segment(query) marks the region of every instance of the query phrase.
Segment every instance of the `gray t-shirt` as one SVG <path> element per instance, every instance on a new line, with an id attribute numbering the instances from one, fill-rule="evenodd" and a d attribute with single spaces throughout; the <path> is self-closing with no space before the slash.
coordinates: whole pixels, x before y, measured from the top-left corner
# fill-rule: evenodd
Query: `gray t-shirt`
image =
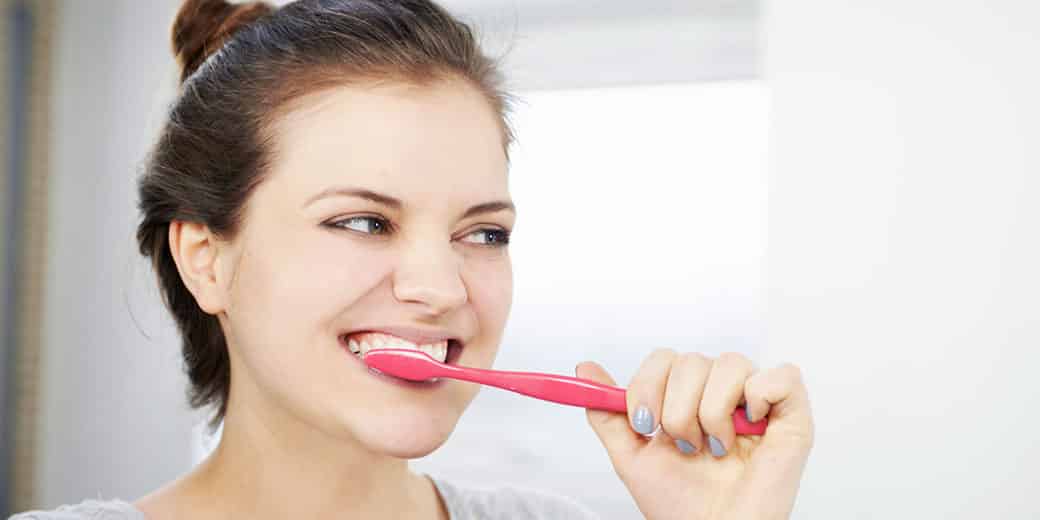
<path id="1" fill-rule="evenodd" d="M 591 520 L 598 518 L 591 511 L 569 498 L 545 492 L 510 486 L 491 488 L 467 488 L 430 476 L 448 508 L 449 517 L 454 520 L 512 519 L 523 520 Z M 74 505 L 64 505 L 49 511 L 28 511 L 14 515 L 8 520 L 146 520 L 145 514 L 129 503 L 119 499 L 105 500 L 88 499 Z"/>

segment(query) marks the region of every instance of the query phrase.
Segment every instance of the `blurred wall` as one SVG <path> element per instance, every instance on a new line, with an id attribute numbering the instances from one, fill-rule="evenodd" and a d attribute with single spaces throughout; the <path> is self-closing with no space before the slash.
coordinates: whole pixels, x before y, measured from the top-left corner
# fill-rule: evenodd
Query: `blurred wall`
<path id="1" fill-rule="evenodd" d="M 0 147 L 5 179 L 0 194 L 5 209 L 0 220 L 0 256 L 4 257 L 0 286 L 2 291 L 0 349 L 4 353 L 0 361 L 0 383 L 5 389 L 0 421 L 3 469 L 0 473 L 0 513 L 32 502 L 37 436 L 35 417 L 39 406 L 39 358 L 42 347 L 42 294 L 45 281 L 44 265 L 46 256 L 47 189 L 50 170 L 49 148 L 51 100 L 49 94 L 52 64 L 52 39 L 54 31 L 53 3 L 48 0 L 0 1 L 2 23 L 0 53 L 5 70 L 1 73 L 7 106 L 0 118 Z"/>
<path id="2" fill-rule="evenodd" d="M 107 0 L 103 2 L 62 1 L 58 21 L 52 95 L 50 207 L 43 335 L 40 440 L 37 444 L 37 503 L 49 507 L 98 495 L 133 498 L 186 469 L 190 457 L 192 415 L 186 409 L 176 336 L 162 311 L 147 263 L 137 259 L 133 235 L 136 218 L 134 183 L 138 166 L 176 83 L 166 31 L 175 9 L 174 1 Z"/>
<path id="3" fill-rule="evenodd" d="M 559 89 L 681 82 L 759 79 L 761 54 L 759 36 L 760 4 L 758 0 L 655 0 L 639 2 L 628 0 L 524 0 L 444 0 L 442 4 L 476 24 L 486 46 L 497 53 L 509 49 L 509 80 L 518 89 Z"/>
<path id="4" fill-rule="evenodd" d="M 1036 406 L 1040 397 L 1035 371 L 1040 362 L 1040 130 L 1040 30 L 1040 3 L 1024 1 L 960 2 L 879 0 L 871 2 L 787 0 L 767 3 L 765 74 L 773 92 L 767 266 L 769 360 L 791 360 L 804 366 L 817 418 L 818 437 L 797 507 L 797 518 L 1039 518 L 1035 491 L 1040 480 Z"/>

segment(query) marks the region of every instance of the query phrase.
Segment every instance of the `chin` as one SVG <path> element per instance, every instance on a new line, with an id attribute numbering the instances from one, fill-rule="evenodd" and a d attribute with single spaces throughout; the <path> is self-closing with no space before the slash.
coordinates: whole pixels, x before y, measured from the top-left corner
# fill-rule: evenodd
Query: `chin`
<path id="1" fill-rule="evenodd" d="M 404 459 L 420 458 L 433 452 L 446 442 L 456 425 L 458 417 L 432 417 L 428 414 L 414 414 L 407 418 L 401 417 L 385 421 L 377 425 L 368 425 L 359 436 L 360 440 L 373 452 Z"/>

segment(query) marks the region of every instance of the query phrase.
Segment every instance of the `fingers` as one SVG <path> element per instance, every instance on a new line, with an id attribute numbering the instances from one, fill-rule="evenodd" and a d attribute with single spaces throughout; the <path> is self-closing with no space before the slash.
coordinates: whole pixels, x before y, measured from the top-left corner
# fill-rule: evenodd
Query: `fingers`
<path id="1" fill-rule="evenodd" d="M 811 447 L 813 430 L 807 394 L 798 368 L 790 364 L 760 372 L 747 357 L 736 353 L 725 353 L 715 359 L 696 353 L 677 353 L 669 348 L 655 351 L 644 360 L 626 391 L 627 414 L 591 410 L 587 412 L 588 421 L 609 453 L 616 470 L 620 470 L 642 448 L 670 445 L 683 454 L 693 454 L 708 449 L 717 457 L 726 455 L 737 444 L 733 416 L 739 405 L 746 402 L 747 417 L 753 423 L 769 417 L 768 433 L 762 442 L 792 440 L 799 446 Z M 598 364 L 587 362 L 576 367 L 577 376 L 612 385 L 616 383 Z M 656 433 L 659 427 L 665 432 L 657 442 L 646 443 L 646 437 Z"/>
<path id="2" fill-rule="evenodd" d="M 643 440 L 631 430 L 627 416 L 623 414 L 599 410 L 585 409 L 588 422 L 607 451 L 615 470 L 620 474 L 625 462 L 639 446 Z M 616 385 L 612 377 L 599 365 L 593 362 L 588 361 L 578 364 L 575 370 L 576 376 L 612 386 Z"/>
<path id="3" fill-rule="evenodd" d="M 654 433 L 660 423 L 664 398 L 670 370 L 677 354 L 673 349 L 658 349 L 649 355 L 643 362 L 627 389 L 626 398 L 631 426 L 634 431 L 643 435 L 650 435 Z"/>
<path id="4" fill-rule="evenodd" d="M 712 369 L 712 360 L 698 353 L 683 353 L 674 358 L 667 382 L 663 406 L 662 424 L 665 432 L 676 441 L 676 446 L 684 453 L 695 453 L 702 449 L 703 433 L 697 416 L 704 390 L 705 384 Z"/>
<path id="5" fill-rule="evenodd" d="M 802 444 L 805 449 L 811 448 L 813 441 L 813 425 L 808 394 L 799 368 L 791 364 L 786 364 L 759 372 L 747 379 L 743 390 L 747 404 L 748 415 L 751 420 L 756 421 L 768 415 L 770 419 L 769 430 L 770 436 L 783 436 L 787 442 L 794 441 Z"/>
<path id="6" fill-rule="evenodd" d="M 723 353 L 713 364 L 705 386 L 703 398 L 700 403 L 699 418 L 702 426 L 706 433 L 715 438 L 717 445 L 713 447 L 713 454 L 719 456 L 729 451 L 735 443 L 735 433 L 732 416 L 735 409 L 743 398 L 745 383 L 755 370 L 753 363 L 745 356 L 735 353 Z"/>

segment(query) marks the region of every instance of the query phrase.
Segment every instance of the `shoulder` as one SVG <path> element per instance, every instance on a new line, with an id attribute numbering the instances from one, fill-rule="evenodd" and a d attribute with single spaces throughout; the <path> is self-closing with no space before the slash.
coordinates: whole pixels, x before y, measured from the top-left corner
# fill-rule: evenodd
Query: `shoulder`
<path id="1" fill-rule="evenodd" d="M 145 520 L 145 515 L 131 504 L 121 500 L 100 500 L 88 499 L 76 504 L 63 505 L 53 510 L 36 510 L 19 513 L 9 518 L 9 520 Z"/>
<path id="2" fill-rule="evenodd" d="M 593 512 L 572 499 L 546 491 L 514 486 L 484 487 L 467 487 L 440 479 L 434 478 L 435 483 L 447 507 L 452 519 L 467 520 L 498 519 L 498 518 L 551 520 L 556 519 L 592 520 L 597 518 Z"/>

